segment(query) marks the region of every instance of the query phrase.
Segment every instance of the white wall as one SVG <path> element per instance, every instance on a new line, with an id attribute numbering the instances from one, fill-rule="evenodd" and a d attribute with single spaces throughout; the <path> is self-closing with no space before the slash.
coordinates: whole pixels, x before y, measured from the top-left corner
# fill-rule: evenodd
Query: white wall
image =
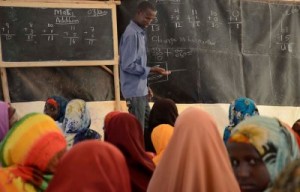
<path id="1" fill-rule="evenodd" d="M 189 106 L 193 106 L 201 108 L 206 111 L 213 116 L 216 122 L 220 132 L 222 134 L 225 126 L 228 124 L 228 112 L 229 104 L 177 104 L 178 109 L 180 113 Z M 271 106 L 265 106 L 259 105 L 258 107 L 260 114 L 265 116 L 276 117 L 287 123 L 292 126 L 295 121 L 300 118 L 300 107 Z M 97 131 L 103 135 L 103 130 L 102 130 L 104 118 L 106 114 L 114 109 L 114 101 L 105 101 L 103 102 L 88 102 L 87 104 L 90 111 L 91 116 L 92 120 L 91 128 Z M 43 112 L 44 104 L 43 100 L 36 102 L 14 103 L 11 104 L 16 108 L 19 115 L 23 116 L 28 113 L 33 112 Z M 121 101 L 121 111 L 127 111 L 127 109 L 124 101 Z M 153 103 L 150 103 L 152 107 Z"/>

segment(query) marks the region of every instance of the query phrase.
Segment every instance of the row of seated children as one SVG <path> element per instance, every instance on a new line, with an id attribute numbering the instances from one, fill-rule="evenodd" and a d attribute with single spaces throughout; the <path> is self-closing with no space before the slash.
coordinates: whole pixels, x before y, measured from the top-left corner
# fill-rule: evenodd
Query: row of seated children
<path id="1" fill-rule="evenodd" d="M 68 145 L 68 149 L 78 142 L 88 139 L 100 139 L 101 135 L 94 130 L 90 129 L 91 121 L 90 114 L 85 101 L 81 99 L 73 99 L 69 101 L 63 97 L 59 96 L 52 96 L 46 100 L 44 108 L 44 113 L 48 115 L 54 119 L 58 124 L 64 133 L 66 137 Z"/>
<path id="2" fill-rule="evenodd" d="M 0 146 L 0 160 L 3 167 L 0 171 L 0 187 L 1 191 L 111 191 L 198 191 L 202 192 L 269 191 L 296 191 L 299 181 L 297 172 L 300 160 L 288 165 L 299 158 L 299 147 L 296 134 L 286 124 L 275 118 L 260 116 L 256 107 L 253 108 L 258 112 L 252 117 L 249 107 L 254 103 L 248 98 L 238 98 L 242 100 L 230 104 L 230 110 L 229 117 L 236 116 L 237 122 L 234 126 L 230 121 L 230 132 L 224 142 L 221 138 L 213 118 L 206 112 L 194 107 L 188 108 L 179 115 L 175 103 L 168 99 L 162 99 L 153 104 L 150 115 L 150 120 L 155 125 L 143 134 L 141 126 L 135 117 L 130 114 L 122 112 L 112 112 L 106 115 L 104 126 L 104 142 L 97 140 L 79 142 L 70 151 L 66 152 L 67 143 L 64 136 L 53 119 L 46 115 L 40 114 L 28 114 L 20 120 L 9 130 Z M 155 154 L 154 159 L 144 147 L 146 138 L 150 135 Z M 240 107 L 233 106 L 238 102 Z"/>

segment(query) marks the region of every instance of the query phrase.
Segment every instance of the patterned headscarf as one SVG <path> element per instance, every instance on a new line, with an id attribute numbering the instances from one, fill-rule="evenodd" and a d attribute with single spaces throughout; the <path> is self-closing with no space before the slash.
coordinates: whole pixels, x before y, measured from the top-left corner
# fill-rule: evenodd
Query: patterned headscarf
<path id="1" fill-rule="evenodd" d="M 131 191 L 129 174 L 125 159 L 121 152 L 114 146 L 106 142 L 96 141 L 92 141 L 82 142 L 74 146 L 61 160 L 58 166 L 53 179 L 47 189 L 47 192 L 72 192 L 81 191 L 96 192 L 100 191 L 107 192 L 129 192 Z"/>
<path id="2" fill-rule="evenodd" d="M 256 105 L 254 101 L 251 99 L 244 97 L 240 97 L 231 103 L 229 109 L 229 124 L 225 129 L 223 138 L 225 143 L 228 139 L 233 128 L 239 123 L 245 119 L 252 116 L 259 115 L 259 113 Z"/>
<path id="3" fill-rule="evenodd" d="M 271 190 L 271 192 L 299 192 L 300 186 L 300 159 L 297 159 L 288 165 L 281 173 L 274 183 L 274 185 Z"/>
<path id="4" fill-rule="evenodd" d="M 9 105 L 5 102 L 0 101 L 0 140 L 1 142 L 3 138 L 4 138 L 7 133 L 9 129 L 9 118 L 8 109 Z"/>
<path id="5" fill-rule="evenodd" d="M 235 142 L 248 143 L 253 145 L 257 150 L 266 166 L 270 176 L 270 186 L 272 186 L 275 179 L 285 166 L 291 162 L 299 157 L 299 149 L 295 138 L 291 131 L 283 126 L 280 121 L 274 118 L 264 117 L 260 116 L 256 116 L 248 119 L 242 122 L 236 126 L 231 135 L 228 142 Z"/>
<path id="6" fill-rule="evenodd" d="M 11 128 L 1 144 L 0 149 L 0 158 L 2 165 L 5 168 L 0 169 L 0 189 L 5 189 L 4 191 L 16 192 L 23 191 L 42 191 L 47 188 L 49 179 L 51 178 L 52 174 L 48 168 L 49 164 L 58 153 L 63 152 L 66 147 L 66 142 L 63 135 L 52 118 L 43 114 L 32 113 L 25 116 L 20 120 Z"/>
<path id="7" fill-rule="evenodd" d="M 65 131 L 65 133 L 76 133 L 81 130 L 88 129 L 91 123 L 90 113 L 89 112 L 87 108 L 86 103 L 84 100 L 78 99 L 73 99 L 67 104 L 65 116 L 63 123 L 63 127 Z"/>
<path id="8" fill-rule="evenodd" d="M 151 135 L 152 142 L 156 151 L 156 154 L 154 158 L 152 159 L 156 166 L 157 166 L 172 136 L 173 135 L 174 127 L 170 125 L 166 124 L 161 124 L 154 128 Z"/>
<path id="9" fill-rule="evenodd" d="M 53 96 L 49 97 L 46 101 L 46 103 L 48 103 L 52 105 L 56 105 L 59 106 L 59 113 L 57 119 L 54 120 L 57 121 L 61 123 L 63 122 L 65 116 L 65 112 L 68 101 L 68 100 L 61 96 Z"/>
<path id="10" fill-rule="evenodd" d="M 84 100 L 78 99 L 73 99 L 67 104 L 65 118 L 63 122 L 63 128 L 65 131 L 66 138 L 68 143 L 68 148 L 80 141 L 86 140 L 89 139 L 99 139 L 101 138 L 100 134 L 93 130 L 89 129 L 90 128 L 91 120 L 89 111 Z"/>

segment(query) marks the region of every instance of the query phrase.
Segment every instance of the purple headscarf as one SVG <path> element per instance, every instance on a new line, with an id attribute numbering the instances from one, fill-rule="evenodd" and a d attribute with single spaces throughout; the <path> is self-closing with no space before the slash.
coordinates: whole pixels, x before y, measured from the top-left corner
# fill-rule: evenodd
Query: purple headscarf
<path id="1" fill-rule="evenodd" d="M 0 101 L 0 140 L 1 142 L 3 138 L 4 138 L 7 133 L 9 129 L 9 117 L 8 110 L 9 106 L 6 102 Z"/>

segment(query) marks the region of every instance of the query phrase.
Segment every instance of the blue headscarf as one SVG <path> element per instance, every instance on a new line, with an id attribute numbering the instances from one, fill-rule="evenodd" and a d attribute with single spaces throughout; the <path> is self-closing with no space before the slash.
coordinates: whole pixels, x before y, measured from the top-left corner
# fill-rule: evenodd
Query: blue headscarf
<path id="1" fill-rule="evenodd" d="M 259 113 L 257 107 L 255 103 L 252 99 L 244 97 L 240 97 L 232 102 L 230 105 L 229 110 L 229 125 L 225 128 L 223 138 L 225 144 L 230 136 L 232 129 L 243 120 L 247 118 L 252 116 L 259 115 Z"/>

